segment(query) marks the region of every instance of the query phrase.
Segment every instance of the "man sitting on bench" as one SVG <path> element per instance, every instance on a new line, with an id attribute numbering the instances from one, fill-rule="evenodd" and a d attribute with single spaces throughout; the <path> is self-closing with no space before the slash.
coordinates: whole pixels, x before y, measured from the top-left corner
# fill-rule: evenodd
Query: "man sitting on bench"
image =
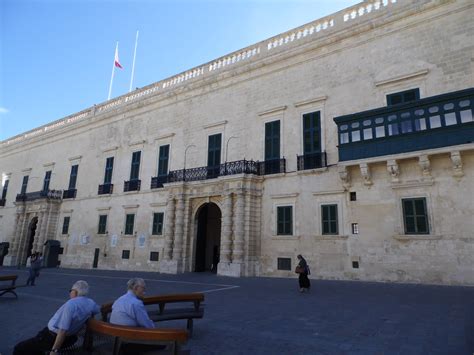
<path id="1" fill-rule="evenodd" d="M 14 355 L 42 355 L 49 350 L 51 355 L 58 353 L 60 349 L 74 344 L 77 339 L 76 334 L 84 325 L 88 318 L 100 312 L 100 307 L 92 299 L 85 297 L 88 294 L 89 288 L 87 281 L 78 280 L 72 287 L 69 293 L 70 299 L 58 309 L 48 323 L 47 327 L 43 329 L 34 337 L 21 342 L 16 345 L 13 352 Z"/>
<path id="2" fill-rule="evenodd" d="M 113 304 L 110 319 L 110 323 L 119 325 L 149 328 L 155 328 L 154 322 L 150 319 L 143 302 L 141 299 L 145 294 L 146 285 L 144 280 L 141 278 L 132 278 L 127 283 L 127 293 L 117 299 Z M 165 348 L 165 346 L 159 345 L 135 344 L 124 344 L 121 348 L 123 354 L 138 354 L 143 351 L 155 350 Z"/>

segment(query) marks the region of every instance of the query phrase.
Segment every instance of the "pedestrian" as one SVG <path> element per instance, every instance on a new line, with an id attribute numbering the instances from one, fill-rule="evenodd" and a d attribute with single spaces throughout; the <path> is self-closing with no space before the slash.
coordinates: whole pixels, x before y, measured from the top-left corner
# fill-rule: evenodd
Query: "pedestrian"
<path id="1" fill-rule="evenodd" d="M 300 290 L 300 292 L 304 292 L 307 291 L 308 293 L 311 286 L 310 283 L 308 276 L 310 274 L 310 270 L 308 264 L 301 254 L 299 254 L 298 256 L 297 254 L 298 261 L 299 261 L 295 271 L 299 274 L 299 278 L 298 278 Z"/>
<path id="2" fill-rule="evenodd" d="M 36 278 L 39 274 L 39 270 L 41 266 L 41 261 L 39 258 L 39 254 L 37 253 L 33 253 L 30 260 L 29 275 L 26 284 L 27 285 L 35 286 L 35 280 Z"/>
<path id="3" fill-rule="evenodd" d="M 74 283 L 69 293 L 69 300 L 60 307 L 49 321 L 46 327 L 41 330 L 35 337 L 28 339 L 17 344 L 14 349 L 13 355 L 44 355 L 46 351 L 51 355 L 59 353 L 62 348 L 72 345 L 77 341 L 77 334 L 89 318 L 100 312 L 100 307 L 91 299 L 86 296 L 89 290 L 89 286 L 86 281 L 80 280 Z"/>

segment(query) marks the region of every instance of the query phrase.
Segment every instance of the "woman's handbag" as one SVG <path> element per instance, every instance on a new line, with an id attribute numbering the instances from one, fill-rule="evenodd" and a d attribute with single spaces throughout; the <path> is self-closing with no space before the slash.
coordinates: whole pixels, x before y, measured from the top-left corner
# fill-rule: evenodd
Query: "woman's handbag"
<path id="1" fill-rule="evenodd" d="M 297 266 L 295 270 L 295 273 L 299 274 L 304 273 L 304 268 L 299 266 Z"/>

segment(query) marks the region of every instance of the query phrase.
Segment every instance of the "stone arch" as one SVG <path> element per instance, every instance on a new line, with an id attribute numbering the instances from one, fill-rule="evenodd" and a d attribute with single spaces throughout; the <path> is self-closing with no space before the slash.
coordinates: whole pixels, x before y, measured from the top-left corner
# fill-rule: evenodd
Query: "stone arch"
<path id="1" fill-rule="evenodd" d="M 195 236 L 193 243 L 194 257 L 193 270 L 197 272 L 208 271 L 217 272 L 217 265 L 219 261 L 221 236 L 221 227 L 222 211 L 219 205 L 213 201 L 209 201 L 198 206 L 194 214 Z"/>

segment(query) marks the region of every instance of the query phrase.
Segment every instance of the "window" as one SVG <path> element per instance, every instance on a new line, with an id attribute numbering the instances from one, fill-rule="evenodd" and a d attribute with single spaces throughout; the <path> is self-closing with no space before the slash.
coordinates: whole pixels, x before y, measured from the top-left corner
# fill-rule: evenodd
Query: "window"
<path id="1" fill-rule="evenodd" d="M 358 223 L 353 223 L 351 224 L 352 230 L 352 234 L 357 235 L 355 234 L 359 234 L 359 230 Z"/>
<path id="2" fill-rule="evenodd" d="M 24 194 L 25 194 L 27 190 L 28 180 L 29 180 L 29 176 L 27 175 L 28 176 L 24 176 L 23 179 L 22 183 L 21 192 L 19 193 Z"/>
<path id="3" fill-rule="evenodd" d="M 130 257 L 130 250 L 123 250 L 122 253 L 122 259 L 129 259 Z"/>
<path id="4" fill-rule="evenodd" d="M 62 232 L 63 236 L 64 234 L 68 234 L 69 226 L 70 222 L 70 218 L 69 216 L 65 216 L 63 220 Z"/>
<path id="5" fill-rule="evenodd" d="M 162 212 L 158 212 L 160 213 L 155 213 L 153 214 L 153 218 L 152 235 L 162 235 L 163 229 L 163 221 L 164 213 Z"/>
<path id="6" fill-rule="evenodd" d="M 164 146 L 160 146 L 159 151 L 158 172 L 158 177 L 168 176 L 168 168 L 169 154 L 169 150 L 170 146 L 168 145 L 162 145 Z"/>
<path id="7" fill-rule="evenodd" d="M 321 152 L 320 126 L 320 111 L 316 112 L 310 113 L 303 115 L 303 153 L 304 155 L 317 153 Z"/>
<path id="8" fill-rule="evenodd" d="M 48 191 L 49 189 L 50 182 L 52 171 L 47 171 L 45 174 L 43 186 L 43 191 Z"/>
<path id="9" fill-rule="evenodd" d="M 411 198 L 409 199 L 402 199 L 403 214 L 404 220 L 405 230 L 405 234 L 428 234 L 429 232 L 428 218 L 426 206 L 426 198 Z"/>
<path id="10" fill-rule="evenodd" d="M 322 223 L 322 235 L 338 235 L 338 225 L 337 204 L 331 205 L 321 205 Z"/>
<path id="11" fill-rule="evenodd" d="M 221 151 L 221 140 L 222 134 L 216 134 L 208 136 L 208 161 L 207 163 L 208 177 L 212 178 L 213 177 L 218 177 L 220 169 Z"/>
<path id="12" fill-rule="evenodd" d="M 131 171 L 130 176 L 130 180 L 138 180 L 139 178 L 140 161 L 141 155 L 141 151 L 137 151 L 132 154 Z"/>
<path id="13" fill-rule="evenodd" d="M 135 214 L 128 214 L 126 215 L 125 230 L 125 235 L 132 235 L 134 231 L 134 222 Z"/>
<path id="14" fill-rule="evenodd" d="M 72 167 L 71 165 L 71 170 L 70 174 L 69 185 L 68 189 L 71 190 L 76 188 L 76 183 L 78 171 L 78 165 L 73 165 Z"/>
<path id="15" fill-rule="evenodd" d="M 159 259 L 159 252 L 155 252 L 153 251 L 151 252 L 150 253 L 150 261 L 158 261 Z"/>
<path id="16" fill-rule="evenodd" d="M 278 119 L 277 121 L 269 122 L 265 124 L 265 160 L 271 160 L 280 158 L 280 122 Z"/>
<path id="17" fill-rule="evenodd" d="M 357 195 L 355 191 L 351 191 L 353 192 L 350 192 L 350 201 L 356 201 L 357 199 Z"/>
<path id="18" fill-rule="evenodd" d="M 100 215 L 99 217 L 98 234 L 105 234 L 107 229 L 107 220 L 108 216 L 106 215 Z"/>
<path id="19" fill-rule="evenodd" d="M 387 100 L 387 106 L 389 106 L 406 103 L 415 101 L 420 99 L 420 95 L 418 87 L 417 89 L 413 89 L 396 93 L 390 94 L 386 96 Z"/>
<path id="20" fill-rule="evenodd" d="M 110 157 L 106 159 L 105 173 L 104 176 L 104 184 L 111 184 L 112 178 L 113 169 L 114 161 L 114 157 Z"/>
<path id="21" fill-rule="evenodd" d="M 6 198 L 9 182 L 8 178 L 7 180 L 4 181 L 4 183 L 2 193 L 2 198 L 0 199 L 4 200 L 6 199 Z"/>
<path id="22" fill-rule="evenodd" d="M 291 206 L 278 206 L 277 209 L 277 235 L 293 235 L 293 230 L 292 221 L 293 217 L 292 215 L 293 211 L 293 207 Z"/>
<path id="23" fill-rule="evenodd" d="M 291 270 L 291 258 L 277 258 L 277 269 L 280 270 Z"/>

